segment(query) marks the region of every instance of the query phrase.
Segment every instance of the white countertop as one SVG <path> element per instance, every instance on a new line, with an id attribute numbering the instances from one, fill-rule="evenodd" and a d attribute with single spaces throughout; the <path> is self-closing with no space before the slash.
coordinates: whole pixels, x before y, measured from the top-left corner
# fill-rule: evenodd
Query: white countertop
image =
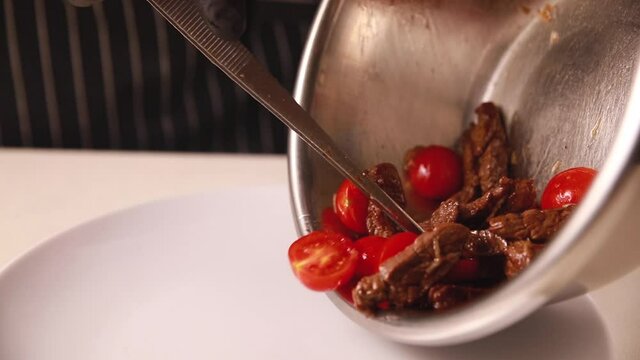
<path id="1" fill-rule="evenodd" d="M 188 194 L 205 192 L 222 188 L 247 186 L 261 184 L 287 184 L 286 160 L 285 156 L 153 153 L 22 150 L 5 149 L 0 152 L 0 268 L 38 243 L 58 233 L 96 217 L 141 203 Z M 640 359 L 640 344 L 636 340 L 640 332 L 640 270 L 636 270 L 618 281 L 589 295 L 607 327 L 610 345 L 620 359 Z"/>

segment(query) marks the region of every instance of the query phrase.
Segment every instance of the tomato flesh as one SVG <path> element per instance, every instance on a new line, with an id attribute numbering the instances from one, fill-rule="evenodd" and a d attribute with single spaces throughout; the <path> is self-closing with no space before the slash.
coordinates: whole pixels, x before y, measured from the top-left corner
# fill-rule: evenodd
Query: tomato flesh
<path id="1" fill-rule="evenodd" d="M 438 200 L 442 200 L 447 198 L 461 189 L 463 180 L 463 172 L 462 161 L 459 155 L 450 149 L 442 146 L 433 145 L 431 146 L 414 148 L 408 155 L 405 169 L 411 185 L 415 192 L 419 195 L 429 199 Z"/>
<path id="2" fill-rule="evenodd" d="M 304 285 L 313 290 L 320 291 L 334 290 L 351 279 L 355 272 L 358 260 L 358 253 L 354 246 L 353 241 L 344 235 L 332 232 L 320 231 L 315 231 L 294 242 L 289 248 L 288 254 L 291 266 L 294 273 Z"/>
<path id="3" fill-rule="evenodd" d="M 544 209 L 550 209 L 559 208 L 569 204 L 578 204 L 583 198 L 596 175 L 597 171 L 593 169 L 584 167 L 578 167 L 565 170 L 559 173 L 552 178 L 546 186 L 541 198 L 541 207 Z"/>
<path id="4" fill-rule="evenodd" d="M 368 236 L 355 241 L 355 247 L 358 251 L 359 255 L 359 259 L 356 271 L 356 276 L 361 277 L 368 276 L 378 272 L 378 268 L 380 263 L 380 256 L 386 240 L 385 238 L 377 236 Z"/>
<path id="5" fill-rule="evenodd" d="M 334 210 L 340 220 L 347 228 L 360 234 L 367 233 L 366 220 L 369 201 L 367 196 L 349 180 L 344 180 L 336 192 L 334 200 Z"/>
<path id="6" fill-rule="evenodd" d="M 418 235 L 410 232 L 403 232 L 395 234 L 386 240 L 381 253 L 379 260 L 379 264 L 381 264 L 398 253 L 403 250 L 414 242 Z"/>

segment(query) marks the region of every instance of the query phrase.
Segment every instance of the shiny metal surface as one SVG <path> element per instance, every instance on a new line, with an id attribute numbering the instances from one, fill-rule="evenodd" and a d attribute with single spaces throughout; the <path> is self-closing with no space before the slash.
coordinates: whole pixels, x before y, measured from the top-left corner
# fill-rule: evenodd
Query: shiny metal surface
<path id="1" fill-rule="evenodd" d="M 320 156 L 377 202 L 394 221 L 407 231 L 424 232 L 417 222 L 373 181 L 368 178 L 334 142 L 309 114 L 293 98 L 244 45 L 237 41 L 225 40 L 214 33 L 195 2 L 180 0 L 148 0 L 150 4 L 201 52 L 236 83 L 298 135 L 311 148 Z"/>
<path id="2" fill-rule="evenodd" d="M 404 151 L 417 144 L 454 145 L 463 128 L 473 119 L 473 110 L 481 101 L 490 100 L 501 106 L 507 119 L 517 175 L 534 177 L 540 190 L 553 174 L 571 166 L 589 166 L 601 170 L 591 190 L 571 220 L 527 271 L 485 299 L 452 313 L 406 317 L 366 318 L 335 296 L 329 298 L 350 318 L 371 330 L 401 342 L 431 345 L 453 344 L 482 337 L 512 324 L 554 298 L 572 296 L 601 286 L 638 266 L 640 259 L 640 222 L 630 210 L 640 199 L 640 171 L 636 154 L 640 129 L 640 78 L 637 71 L 640 60 L 640 2 L 633 0 L 561 0 L 553 3 L 550 20 L 538 14 L 545 6 L 545 1 L 477 0 L 383 0 L 328 0 L 323 2 L 307 46 L 297 83 L 296 98 L 352 158 L 362 169 L 386 160 L 400 166 Z M 290 139 L 290 176 L 293 209 L 300 234 L 317 228 L 319 211 L 328 205 L 341 176 L 324 166 L 293 134 Z"/>

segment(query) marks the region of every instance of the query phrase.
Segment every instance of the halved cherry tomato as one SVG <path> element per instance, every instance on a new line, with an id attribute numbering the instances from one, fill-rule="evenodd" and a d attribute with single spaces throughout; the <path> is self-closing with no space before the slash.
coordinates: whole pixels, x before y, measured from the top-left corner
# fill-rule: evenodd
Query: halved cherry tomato
<path id="1" fill-rule="evenodd" d="M 443 280 L 447 282 L 461 282 L 472 281 L 480 278 L 481 273 L 480 270 L 480 260 L 473 258 L 468 259 L 460 259 L 451 269 L 447 274 Z"/>
<path id="2" fill-rule="evenodd" d="M 321 214 L 321 224 L 322 230 L 334 232 L 342 234 L 351 238 L 354 238 L 355 233 L 347 228 L 340 220 L 338 216 L 334 211 L 333 208 L 325 208 Z"/>
<path id="3" fill-rule="evenodd" d="M 368 236 L 355 241 L 355 247 L 358 251 L 359 255 L 359 259 L 356 271 L 356 276 L 361 277 L 371 275 L 378 272 L 379 262 L 381 253 L 386 240 L 385 238 L 377 236 Z"/>
<path id="4" fill-rule="evenodd" d="M 369 200 L 367 196 L 349 180 L 344 180 L 337 191 L 334 200 L 334 210 L 343 224 L 348 228 L 360 234 L 367 233 L 366 220 Z"/>
<path id="5" fill-rule="evenodd" d="M 313 290 L 320 291 L 333 290 L 346 283 L 353 277 L 358 261 L 358 253 L 354 246 L 353 241 L 344 235 L 332 232 L 320 231 L 315 231 L 300 238 L 289 247 L 288 254 L 291 266 L 294 273 L 304 285 Z"/>
<path id="6" fill-rule="evenodd" d="M 438 200 L 444 199 L 452 195 L 461 188 L 463 180 L 463 174 L 462 161 L 459 155 L 450 149 L 442 146 L 433 145 L 425 147 L 417 147 L 410 151 L 408 155 L 405 168 L 410 182 L 415 192 L 421 196 L 431 199 Z"/>
<path id="7" fill-rule="evenodd" d="M 569 204 L 578 204 L 586 193 L 593 180 L 597 174 L 596 170 L 584 167 L 578 167 L 565 170 L 559 173 L 552 178 L 546 186 L 541 198 L 541 207 L 544 209 L 550 209 L 559 208 Z"/>
<path id="8" fill-rule="evenodd" d="M 414 242 L 418 235 L 410 232 L 404 232 L 395 234 L 386 240 L 381 253 L 379 263 L 381 264 L 398 253 L 403 250 Z"/>

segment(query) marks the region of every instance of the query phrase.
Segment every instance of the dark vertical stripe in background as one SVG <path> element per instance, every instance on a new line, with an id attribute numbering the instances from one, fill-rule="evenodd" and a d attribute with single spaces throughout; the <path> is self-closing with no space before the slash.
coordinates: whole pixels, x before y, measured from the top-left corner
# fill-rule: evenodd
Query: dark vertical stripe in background
<path id="1" fill-rule="evenodd" d="M 15 94 L 13 87 L 13 81 L 9 59 L 9 55 L 6 24 L 5 17 L 4 6 L 0 6 L 0 39 L 0 130 L 1 142 L 3 146 L 21 146 L 21 142 L 19 125 Z"/>
<path id="2" fill-rule="evenodd" d="M 135 0 L 131 0 L 134 6 L 137 30 L 140 38 L 140 43 L 142 58 L 144 86 L 144 108 L 147 121 L 147 126 L 149 141 L 149 148 L 152 150 L 162 150 L 165 144 L 161 127 L 160 108 L 159 104 L 161 100 L 160 85 L 161 87 L 158 55 L 157 38 L 153 19 L 154 15 L 153 11 L 146 1 Z"/>
<path id="3" fill-rule="evenodd" d="M 202 56 L 196 52 L 196 61 L 193 86 L 193 97 L 195 101 L 197 113 L 199 121 L 196 134 L 195 149 L 198 151 L 205 151 L 211 149 L 211 141 L 213 132 L 212 125 L 213 114 L 211 109 L 208 85 L 208 77 L 207 72 L 211 71 L 208 62 L 203 61 Z M 214 144 L 213 151 L 222 151 L 221 144 Z"/>
<path id="4" fill-rule="evenodd" d="M 121 143 L 121 147 L 128 150 L 138 149 L 136 134 L 135 120 L 134 122 L 132 79 L 127 31 L 124 22 L 123 7 L 121 1 L 103 1 L 106 16 L 109 21 L 109 31 L 115 81 L 116 100 L 118 104 L 118 109 Z"/>
<path id="5" fill-rule="evenodd" d="M 66 15 L 64 9 L 64 3 L 60 1 L 45 1 L 49 33 L 52 65 L 59 110 L 62 132 L 62 139 L 64 147 L 71 148 L 81 148 L 79 124 L 75 103 L 75 96 L 72 79 L 72 69 L 70 59 L 70 49 L 68 39 L 68 33 Z"/>
<path id="6" fill-rule="evenodd" d="M 171 61 L 170 68 L 172 85 L 170 97 L 171 101 L 171 119 L 173 124 L 175 139 L 175 149 L 180 151 L 189 150 L 189 143 L 194 140 L 189 137 L 188 124 L 185 113 L 185 106 L 183 88 L 185 80 L 186 68 L 186 58 L 184 40 L 181 36 L 173 27 L 168 26 L 168 45 L 171 56 Z"/>
<path id="7" fill-rule="evenodd" d="M 46 109 L 45 96 L 43 84 L 37 34 L 35 26 L 35 14 L 33 1 L 14 1 L 14 11 L 19 41 L 20 56 L 24 81 L 26 89 L 28 105 L 28 109 L 31 121 L 31 128 L 33 141 L 33 145 L 37 147 L 50 147 L 52 144 L 48 121 L 48 115 Z"/>
<path id="8" fill-rule="evenodd" d="M 90 129 L 92 144 L 94 148 L 101 149 L 107 149 L 111 147 L 108 138 L 109 132 L 106 108 L 100 55 L 99 50 L 97 31 L 94 14 L 91 8 L 79 8 L 74 10 L 77 12 L 78 24 L 80 30 L 80 41 L 84 71 L 84 76 L 86 88 L 88 105 L 91 120 Z"/>

